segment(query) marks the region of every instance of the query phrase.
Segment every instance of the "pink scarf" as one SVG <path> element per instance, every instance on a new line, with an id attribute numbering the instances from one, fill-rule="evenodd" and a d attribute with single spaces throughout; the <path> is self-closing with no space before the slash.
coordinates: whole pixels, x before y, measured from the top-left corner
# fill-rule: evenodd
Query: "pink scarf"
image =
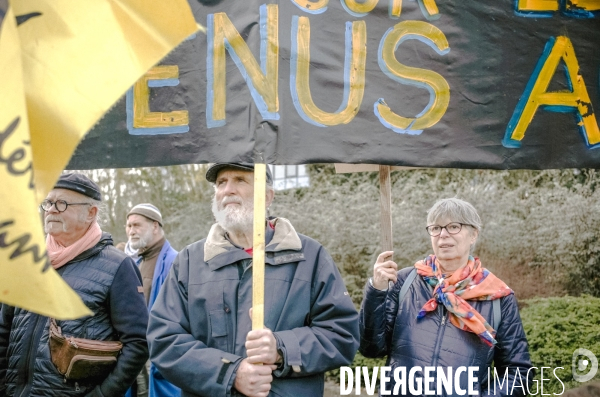
<path id="1" fill-rule="evenodd" d="M 81 253 L 97 244 L 101 240 L 102 233 L 101 229 L 97 222 L 93 222 L 83 236 L 73 244 L 67 247 L 65 247 L 60 244 L 48 233 L 46 241 L 47 250 L 53 269 L 58 269 Z"/>

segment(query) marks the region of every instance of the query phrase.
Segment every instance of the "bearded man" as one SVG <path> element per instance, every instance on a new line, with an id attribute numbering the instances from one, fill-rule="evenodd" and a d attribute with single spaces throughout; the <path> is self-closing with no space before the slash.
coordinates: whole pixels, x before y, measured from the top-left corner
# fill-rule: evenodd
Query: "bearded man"
<path id="1" fill-rule="evenodd" d="M 126 231 L 129 247 L 136 251 L 138 256 L 137 263 L 140 269 L 145 300 L 149 311 L 153 305 L 160 289 L 166 278 L 177 253 L 165 237 L 162 215 L 157 207 L 149 203 L 142 203 L 133 207 L 127 215 Z M 165 380 L 154 366 L 148 363 L 137 378 L 135 392 L 138 397 L 168 397 L 180 395 L 179 389 Z"/>
<path id="2" fill-rule="evenodd" d="M 181 388 L 183 396 L 317 396 L 323 394 L 325 371 L 350 364 L 358 347 L 358 320 L 357 313 L 332 258 L 318 242 L 296 232 L 287 218 L 271 218 L 266 221 L 265 246 L 265 329 L 251 331 L 253 221 L 254 165 L 243 163 L 216 163 L 207 170 L 206 179 L 214 185 L 213 211 L 216 221 L 206 238 L 190 245 L 180 252 L 151 311 L 148 336 L 152 361 L 166 378 Z M 270 205 L 274 197 L 271 174 L 267 166 L 266 207 Z"/>
<path id="3" fill-rule="evenodd" d="M 122 396 L 137 376 L 149 355 L 145 336 L 148 318 L 141 288 L 141 276 L 133 260 L 114 247 L 110 234 L 102 232 L 97 220 L 101 199 L 100 188 L 83 174 L 62 174 L 41 205 L 47 237 L 46 246 L 51 265 L 81 298 L 94 315 L 74 320 L 57 321 L 63 336 L 99 340 L 118 340 L 123 344 L 114 368 L 107 377 L 76 380 L 68 379 L 59 373 L 52 362 L 49 344 L 49 318 L 19 308 L 3 305 L 0 314 L 0 396 L 54 396 L 58 397 L 85 396 Z"/>

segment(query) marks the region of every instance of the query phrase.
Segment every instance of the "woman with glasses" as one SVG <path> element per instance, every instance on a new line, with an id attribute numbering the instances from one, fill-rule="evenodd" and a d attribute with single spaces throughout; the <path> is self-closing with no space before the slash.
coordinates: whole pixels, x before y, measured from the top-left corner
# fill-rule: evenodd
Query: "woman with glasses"
<path id="1" fill-rule="evenodd" d="M 534 377 L 526 339 L 513 292 L 506 284 L 483 266 L 480 260 L 470 255 L 481 229 L 481 220 L 474 207 L 463 200 L 451 198 L 437 201 L 428 212 L 426 231 L 430 236 L 433 253 L 409 267 L 399 270 L 397 264 L 389 259 L 394 252 L 388 251 L 379 255 L 374 266 L 373 276 L 367 283 L 360 313 L 361 352 L 364 356 L 373 358 L 387 356 L 389 382 L 380 391 L 380 395 L 440 395 L 445 396 L 470 394 L 485 395 L 526 395 Z"/>

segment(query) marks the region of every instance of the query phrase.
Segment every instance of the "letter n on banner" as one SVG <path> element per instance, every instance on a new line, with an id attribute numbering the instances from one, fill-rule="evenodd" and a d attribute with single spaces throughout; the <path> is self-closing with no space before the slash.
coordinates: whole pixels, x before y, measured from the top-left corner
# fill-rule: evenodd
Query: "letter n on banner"
<path id="1" fill-rule="evenodd" d="M 227 50 L 245 79 L 255 103 L 264 120 L 279 120 L 278 81 L 278 55 L 279 51 L 278 34 L 278 6 L 274 4 L 260 6 L 260 67 L 246 43 L 225 13 L 208 14 L 207 26 L 207 106 L 206 115 L 208 128 L 212 128 L 224 126 L 226 122 L 226 77 L 225 48 Z"/>
<path id="2" fill-rule="evenodd" d="M 546 46 L 539 60 L 508 125 L 502 144 L 509 148 L 519 148 L 527 130 L 538 108 L 542 106 L 544 110 L 556 112 L 574 112 L 581 133 L 588 148 L 595 148 L 600 146 L 600 133 L 589 95 L 585 85 L 583 77 L 579 74 L 579 65 L 571 41 L 564 35 L 557 38 L 551 37 Z M 565 62 L 567 83 L 571 91 L 548 92 L 547 90 L 561 60 Z"/>

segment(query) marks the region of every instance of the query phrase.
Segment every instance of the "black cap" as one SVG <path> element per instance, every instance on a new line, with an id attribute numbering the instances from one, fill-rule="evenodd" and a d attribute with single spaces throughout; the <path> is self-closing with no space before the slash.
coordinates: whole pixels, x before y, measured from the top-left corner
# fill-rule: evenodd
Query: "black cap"
<path id="1" fill-rule="evenodd" d="M 254 172 L 254 163 L 216 163 L 209 167 L 206 173 L 206 179 L 210 182 L 215 184 L 218 172 L 226 168 L 240 169 L 241 170 Z M 267 164 L 266 169 L 266 182 L 271 185 L 273 180 L 270 168 Z"/>
<path id="2" fill-rule="evenodd" d="M 99 186 L 85 175 L 76 173 L 67 173 L 60 176 L 54 187 L 55 189 L 58 188 L 70 190 L 84 195 L 101 202 L 101 194 Z"/>

